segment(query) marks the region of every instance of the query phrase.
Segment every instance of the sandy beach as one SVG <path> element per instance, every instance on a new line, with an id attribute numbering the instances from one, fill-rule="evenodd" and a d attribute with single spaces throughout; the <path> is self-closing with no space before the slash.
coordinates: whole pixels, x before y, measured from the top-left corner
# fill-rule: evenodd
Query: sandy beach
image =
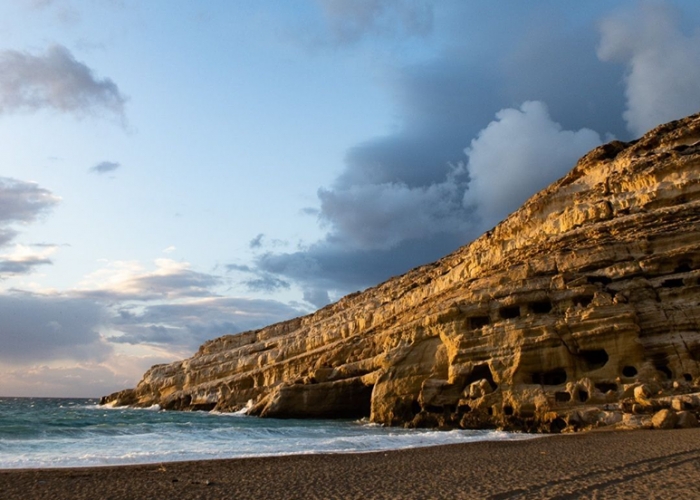
<path id="1" fill-rule="evenodd" d="M 700 498 L 700 429 L 665 431 L 592 432 L 585 434 L 551 436 L 518 442 L 487 442 L 375 453 L 314 455 L 185 462 L 131 466 L 62 469 L 0 470 L 0 498 L 4 500 L 59 499 L 280 499 L 284 498 L 329 499 L 353 498 L 357 499 L 500 498 L 660 498 Z"/>

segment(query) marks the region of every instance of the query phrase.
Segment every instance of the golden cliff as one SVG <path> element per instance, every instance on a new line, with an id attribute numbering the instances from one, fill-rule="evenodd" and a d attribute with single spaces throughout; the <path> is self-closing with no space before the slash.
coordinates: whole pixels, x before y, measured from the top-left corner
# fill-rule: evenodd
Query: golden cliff
<path id="1" fill-rule="evenodd" d="M 700 294 L 700 114 L 658 127 L 634 143 L 613 142 L 591 151 L 564 177 L 536 195 L 491 231 L 439 261 L 418 268 L 361 293 L 349 295 L 315 313 L 258 330 L 209 340 L 190 359 L 152 367 L 137 386 L 102 398 L 102 404 L 146 406 L 157 404 L 166 409 L 235 411 L 248 406 L 250 414 L 274 417 L 369 417 L 372 421 L 389 425 L 519 429 L 531 431 L 568 431 L 613 424 L 622 427 L 696 426 L 700 398 Z"/>

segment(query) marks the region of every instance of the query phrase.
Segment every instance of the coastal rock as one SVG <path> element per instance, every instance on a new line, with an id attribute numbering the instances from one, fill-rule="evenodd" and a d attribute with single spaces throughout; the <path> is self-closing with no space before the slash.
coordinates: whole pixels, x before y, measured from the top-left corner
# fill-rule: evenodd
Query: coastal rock
<path id="1" fill-rule="evenodd" d="M 161 407 L 167 409 L 236 411 L 247 407 L 253 415 L 284 417 L 368 417 L 371 421 L 388 425 L 518 429 L 527 431 L 566 432 L 608 425 L 648 427 L 651 414 L 675 405 L 696 415 L 698 406 L 675 403 L 669 398 L 698 392 L 700 368 L 700 114 L 658 127 L 633 143 L 615 141 L 590 151 L 567 175 L 533 197 L 492 230 L 448 256 L 362 292 L 354 293 L 312 314 L 260 329 L 207 341 L 192 358 L 151 368 L 136 387 L 102 398 L 105 404 Z"/>

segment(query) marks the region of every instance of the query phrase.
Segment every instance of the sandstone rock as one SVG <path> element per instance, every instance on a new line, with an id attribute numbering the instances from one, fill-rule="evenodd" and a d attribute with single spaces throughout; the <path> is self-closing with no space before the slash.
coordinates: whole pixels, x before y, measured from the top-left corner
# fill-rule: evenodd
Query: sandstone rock
<path id="1" fill-rule="evenodd" d="M 520 209 L 475 241 L 434 263 L 422 266 L 367 290 L 350 295 L 310 315 L 241 334 L 227 335 L 207 342 L 189 359 L 151 368 L 135 388 L 104 397 L 103 403 L 142 406 L 160 404 L 163 408 L 239 410 L 252 400 L 251 413 L 266 416 L 369 416 L 372 421 L 389 425 L 429 425 L 439 427 L 496 427 L 534 431 L 560 431 L 614 423 L 622 411 L 653 411 L 663 406 L 657 399 L 699 391 L 691 383 L 700 377 L 700 206 L 700 114 L 655 128 L 637 142 L 615 142 L 599 147 L 582 158 L 571 172 L 528 200 Z M 624 414 L 617 426 L 649 426 L 650 416 Z M 589 425 L 573 414 L 588 407 L 601 416 Z"/>
<path id="2" fill-rule="evenodd" d="M 652 418 L 652 424 L 655 429 L 670 429 L 674 428 L 678 419 L 677 415 L 673 410 L 663 409 L 654 414 Z"/>

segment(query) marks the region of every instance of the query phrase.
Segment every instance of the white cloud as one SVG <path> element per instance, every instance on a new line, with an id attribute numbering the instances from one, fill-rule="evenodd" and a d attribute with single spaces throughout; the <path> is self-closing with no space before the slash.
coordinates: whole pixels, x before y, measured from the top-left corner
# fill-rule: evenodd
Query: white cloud
<path id="1" fill-rule="evenodd" d="M 498 112 L 495 120 L 482 130 L 465 151 L 468 157 L 468 167 L 471 180 L 463 203 L 475 207 L 481 219 L 482 229 L 488 229 L 520 206 L 528 198 L 570 170 L 581 156 L 602 142 L 598 133 L 589 129 L 574 131 L 565 130 L 550 118 L 545 104 L 537 101 L 524 102 L 519 109 L 508 108 Z"/>
<path id="2" fill-rule="evenodd" d="M 626 10 L 603 20 L 600 26 L 601 38 L 598 54 L 601 60 L 624 62 L 627 67 L 625 82 L 626 110 L 623 115 L 631 132 L 638 136 L 658 125 L 700 111 L 700 33 L 696 32 L 688 36 L 681 32 L 670 8 L 662 4 L 642 3 L 641 8 Z"/>

